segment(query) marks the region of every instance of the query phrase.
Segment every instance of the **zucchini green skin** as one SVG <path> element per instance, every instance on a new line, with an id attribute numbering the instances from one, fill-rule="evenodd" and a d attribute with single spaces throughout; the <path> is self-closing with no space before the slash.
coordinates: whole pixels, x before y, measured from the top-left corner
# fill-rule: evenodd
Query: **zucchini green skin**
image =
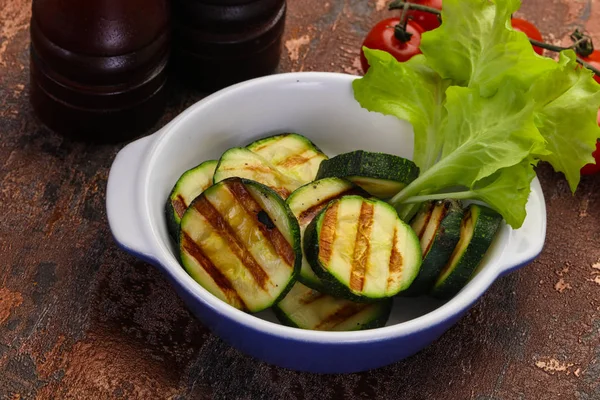
<path id="1" fill-rule="evenodd" d="M 479 265 L 493 241 L 501 225 L 503 219 L 500 214 L 488 207 L 476 204 L 471 204 L 466 210 L 461 225 L 461 238 L 450 259 L 438 277 L 431 292 L 432 296 L 443 299 L 447 299 L 458 293 L 469 281 L 473 273 Z M 472 229 L 472 238 L 467 242 L 461 242 L 468 229 Z"/>
<path id="2" fill-rule="evenodd" d="M 374 196 L 384 199 L 391 197 L 419 176 L 420 171 L 414 162 L 401 157 L 383 153 L 370 152 L 360 150 L 342 154 L 321 162 L 316 179 L 331 177 L 345 178 L 362 187 Z M 361 182 L 361 180 L 369 180 L 370 182 Z"/>
<path id="3" fill-rule="evenodd" d="M 165 213 L 168 231 L 172 238 L 177 242 L 179 238 L 179 229 L 181 217 L 173 205 L 176 204 L 185 211 L 190 203 L 205 190 L 212 185 L 214 172 L 218 162 L 217 160 L 210 160 L 204 162 L 197 166 L 184 172 L 180 177 L 174 186 L 165 205 Z"/>
<path id="4" fill-rule="evenodd" d="M 252 313 L 262 311 L 283 299 L 293 286 L 300 270 L 302 258 L 300 236 L 300 230 L 296 219 L 284 200 L 274 191 L 267 186 L 251 180 L 232 177 L 219 182 L 210 187 L 194 200 L 182 218 L 179 243 L 180 247 L 180 259 L 183 267 L 193 279 L 220 299 L 241 310 Z M 226 277 L 231 290 L 235 293 L 236 302 L 227 301 L 223 296 L 225 290 L 215 291 L 210 288 L 222 287 L 217 279 L 213 279 L 207 285 L 200 270 L 207 271 L 203 266 L 199 268 L 197 263 L 190 262 L 190 253 L 186 248 L 186 242 L 189 242 L 188 226 L 193 226 L 197 204 L 208 201 L 207 198 L 218 197 L 219 190 L 223 190 L 224 185 L 241 184 L 251 192 L 255 191 L 259 195 L 251 197 L 262 205 L 262 209 L 268 216 L 268 221 L 262 223 L 260 215 L 256 214 L 256 218 L 270 230 L 277 228 L 287 240 L 293 251 L 293 263 L 289 277 L 285 282 L 279 282 L 274 290 L 275 296 L 257 306 L 249 306 L 247 298 L 251 297 L 253 293 L 241 293 L 233 288 L 232 282 L 244 279 L 250 279 L 247 271 L 241 271 L 241 275 L 235 271 L 232 278 Z M 231 270 L 231 263 L 218 260 L 227 260 L 223 256 L 223 252 L 229 252 L 228 257 L 233 254 L 230 248 L 221 248 L 213 247 L 210 253 L 202 249 L 205 254 L 205 258 L 210 260 L 214 267 L 220 271 L 222 276 L 228 275 L 225 271 Z M 222 215 L 221 217 L 225 222 L 220 225 L 228 224 L 241 242 L 241 238 L 237 229 L 228 218 Z M 226 243 L 232 241 L 221 238 Z M 256 260 L 262 269 L 262 264 Z M 283 225 L 287 229 L 281 229 Z M 246 242 L 241 244 L 247 246 Z"/>
<path id="5" fill-rule="evenodd" d="M 377 328 L 385 326 L 389 318 L 393 303 L 391 298 L 371 303 L 357 303 L 323 294 L 304 285 L 297 281 L 293 288 L 283 300 L 273 306 L 273 312 L 282 324 L 301 329 L 328 331 L 353 331 Z M 350 325 L 347 321 L 355 319 Z"/>
<path id="6" fill-rule="evenodd" d="M 428 251 L 423 256 L 423 261 L 419 273 L 409 288 L 400 294 L 407 296 L 415 296 L 427 294 L 430 291 L 441 271 L 448 261 L 460 238 L 460 226 L 464 214 L 463 210 L 458 202 L 454 200 L 443 200 L 445 201 L 436 202 L 435 206 L 442 207 L 445 211 L 443 218 L 435 234 L 433 241 L 429 246 Z"/>
<path id="7" fill-rule="evenodd" d="M 298 188 L 286 200 L 287 203 L 299 222 L 302 237 L 300 241 L 304 242 L 304 231 L 312 219 L 306 221 L 306 218 L 316 214 L 326 206 L 329 202 L 346 195 L 358 195 L 364 197 L 370 197 L 369 193 L 365 191 L 358 186 L 349 181 L 338 178 L 325 178 L 323 179 L 314 181 Z M 303 284 L 315 290 L 320 291 L 324 291 L 323 285 L 308 263 L 305 256 L 303 255 L 302 267 L 298 279 Z"/>
<path id="8" fill-rule="evenodd" d="M 304 236 L 304 251 L 305 257 L 311 267 L 323 284 L 323 292 L 334 297 L 344 298 L 356 302 L 371 302 L 397 295 L 401 291 L 406 290 L 417 276 L 422 259 L 419 241 L 412 228 L 402 221 L 397 215 L 393 207 L 382 201 L 373 198 L 365 199 L 359 196 L 345 196 L 329 203 L 311 222 L 307 227 Z M 359 198 L 365 202 L 378 203 L 393 210 L 393 214 L 396 218 L 395 223 L 399 224 L 405 231 L 407 235 L 407 245 L 413 253 L 414 261 L 413 265 L 402 265 L 402 273 L 401 284 L 396 287 L 391 291 L 385 293 L 369 294 L 362 292 L 358 293 L 350 288 L 348 284 L 342 282 L 321 262 L 320 255 L 320 239 L 319 234 L 323 225 L 324 217 L 329 209 L 335 206 L 339 202 L 348 200 L 355 198 Z M 408 255 L 403 253 L 401 259 L 406 260 Z"/>

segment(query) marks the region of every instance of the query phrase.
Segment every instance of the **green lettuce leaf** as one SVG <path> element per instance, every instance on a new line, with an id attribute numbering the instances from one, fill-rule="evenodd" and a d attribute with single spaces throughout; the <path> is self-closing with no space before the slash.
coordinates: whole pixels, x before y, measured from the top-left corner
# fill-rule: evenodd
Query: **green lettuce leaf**
<path id="1" fill-rule="evenodd" d="M 535 126 L 532 112 L 534 105 L 524 93 L 515 88 L 515 84 L 506 82 L 493 97 L 485 98 L 481 97 L 477 90 L 453 86 L 446 90 L 447 122 L 444 126 L 442 135 L 445 139 L 440 160 L 432 167 L 421 175 L 390 200 L 391 204 L 398 206 L 403 200 L 426 191 L 431 193 L 445 188 L 457 186 L 472 188 L 475 183 L 503 168 L 507 168 L 520 163 L 532 153 L 543 153 L 545 141 Z"/>
<path id="2" fill-rule="evenodd" d="M 410 210 L 410 206 L 418 206 L 425 201 L 446 199 L 469 200 L 478 200 L 484 202 L 502 215 L 507 223 L 516 229 L 522 226 L 526 216 L 526 206 L 531 189 L 531 182 L 535 176 L 534 166 L 537 162 L 532 158 L 528 158 L 513 166 L 501 169 L 493 174 L 475 183 L 472 189 L 457 191 L 457 187 L 448 191 L 444 190 L 434 194 L 417 196 L 409 198 L 399 210 Z"/>
<path id="3" fill-rule="evenodd" d="M 516 229 L 521 228 L 526 216 L 526 206 L 531 189 L 530 190 L 532 180 L 536 176 L 532 159 L 525 159 L 520 163 L 510 167 L 501 169 L 490 176 L 476 183 L 471 191 L 472 195 L 467 198 L 480 200 L 486 203 L 502 215 L 507 223 Z"/>
<path id="4" fill-rule="evenodd" d="M 444 78 L 451 79 L 458 85 L 474 88 L 479 87 L 482 95 L 487 97 L 495 92 L 506 78 L 516 79 L 525 91 L 536 78 L 548 71 L 557 68 L 556 63 L 550 59 L 536 54 L 524 33 L 513 30 L 510 24 L 511 16 L 520 6 L 520 0 L 444 0 L 442 12 L 442 24 L 439 28 L 423 34 L 420 48 L 427 59 L 427 63 Z"/>
<path id="5" fill-rule="evenodd" d="M 547 149 L 551 154 L 540 155 L 540 159 L 549 162 L 555 170 L 564 173 L 572 191 L 575 192 L 580 180 L 580 171 L 583 166 L 594 161 L 592 154 L 596 146 L 597 138 L 600 138 L 600 128 L 596 122 L 596 118 L 600 104 L 600 86 L 593 78 L 593 73 L 585 68 L 581 68 L 576 61 L 576 56 L 572 49 L 561 53 L 559 62 L 560 68 L 549 72 L 535 82 L 529 91 L 536 102 L 534 117 L 535 123 L 541 133 L 547 141 Z"/>
<path id="6" fill-rule="evenodd" d="M 414 153 L 413 160 L 422 171 L 429 169 L 436 161 L 440 154 L 443 142 L 441 131 L 446 112 L 443 106 L 445 99 L 445 91 L 450 83 L 443 80 L 430 68 L 426 65 L 424 57 L 420 55 L 412 58 L 408 62 L 400 63 L 388 53 L 378 50 L 372 50 L 364 48 L 365 55 L 371 67 L 364 77 L 353 82 L 354 95 L 363 108 L 372 111 L 395 116 L 400 119 L 410 122 L 414 131 Z"/>

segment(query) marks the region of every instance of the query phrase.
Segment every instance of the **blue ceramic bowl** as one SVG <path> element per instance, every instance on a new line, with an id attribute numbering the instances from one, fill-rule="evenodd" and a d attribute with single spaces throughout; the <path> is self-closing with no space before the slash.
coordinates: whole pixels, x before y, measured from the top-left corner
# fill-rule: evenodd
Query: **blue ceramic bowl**
<path id="1" fill-rule="evenodd" d="M 154 265 L 166 275 L 193 313 L 216 334 L 236 348 L 266 362 L 297 370 L 325 373 L 357 372 L 384 366 L 414 354 L 438 338 L 468 310 L 498 277 L 528 263 L 541 252 L 545 239 L 546 213 L 542 190 L 537 179 L 532 182 L 532 191 L 527 207 L 527 218 L 522 228 L 516 230 L 504 225 L 474 278 L 452 299 L 443 303 L 429 298 L 396 299 L 389 322 L 384 328 L 353 332 L 325 332 L 304 330 L 280 325 L 270 311 L 253 315 L 239 311 L 218 299 L 195 282 L 178 263 L 175 249 L 168 235 L 163 208 L 172 186 L 184 171 L 208 159 L 217 159 L 227 148 L 245 145 L 258 138 L 276 133 L 293 131 L 309 137 L 330 156 L 357 149 L 386 152 L 410 158 L 413 150 L 411 125 L 396 118 L 366 111 L 354 100 L 351 84 L 354 76 L 331 73 L 290 73 L 270 76 L 245 82 L 218 92 L 192 106 L 158 132 L 128 145 L 119 152 L 110 171 L 107 192 L 107 214 L 114 238 L 124 250 Z"/>

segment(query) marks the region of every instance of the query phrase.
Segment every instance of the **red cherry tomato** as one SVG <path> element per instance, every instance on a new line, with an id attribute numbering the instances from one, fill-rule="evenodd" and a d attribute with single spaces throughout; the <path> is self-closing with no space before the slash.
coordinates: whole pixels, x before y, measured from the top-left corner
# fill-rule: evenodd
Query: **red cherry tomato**
<path id="1" fill-rule="evenodd" d="M 583 175 L 591 175 L 600 172 L 600 138 L 597 142 L 596 147 L 596 151 L 592 154 L 595 158 L 595 160 L 596 164 L 588 164 L 582 168 L 581 173 Z M 597 122 L 600 126 L 600 109 L 597 116 Z"/>
<path id="2" fill-rule="evenodd" d="M 535 25 L 525 20 L 517 18 L 512 18 L 512 26 L 514 30 L 519 31 L 524 33 L 531 39 L 539 41 L 543 41 L 542 35 Z M 543 49 L 537 46 L 533 46 L 535 52 L 539 54 L 539 55 L 543 55 Z"/>
<path id="3" fill-rule="evenodd" d="M 426 31 L 434 30 L 440 26 L 440 22 L 437 16 L 434 14 L 427 12 L 415 10 L 409 10 L 408 15 L 416 22 Z M 409 0 L 408 2 L 430 7 L 435 9 L 442 10 L 442 0 Z"/>
<path id="4" fill-rule="evenodd" d="M 406 31 L 412 35 L 408 42 L 402 42 L 395 37 L 395 27 L 399 22 L 400 18 L 388 18 L 376 24 L 367 35 L 363 42 L 362 46 L 372 49 L 382 50 L 389 53 L 400 62 L 407 61 L 413 56 L 421 53 L 419 48 L 421 41 L 421 35 L 424 31 L 419 25 L 414 22 L 409 20 L 407 24 Z M 361 46 L 361 63 L 364 74 L 370 68 Z"/>
<path id="5" fill-rule="evenodd" d="M 597 69 L 600 69 L 600 51 L 598 50 L 594 50 L 590 56 L 586 57 L 582 57 L 582 59 L 590 64 Z M 594 75 L 594 79 L 599 83 L 600 83 L 600 78 L 598 75 Z"/>

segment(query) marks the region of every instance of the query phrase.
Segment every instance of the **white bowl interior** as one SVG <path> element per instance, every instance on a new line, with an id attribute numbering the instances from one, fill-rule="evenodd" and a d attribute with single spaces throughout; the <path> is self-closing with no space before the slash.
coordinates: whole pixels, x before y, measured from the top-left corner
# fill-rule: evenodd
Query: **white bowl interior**
<path id="1" fill-rule="evenodd" d="M 349 77 L 337 74 L 307 73 L 283 75 L 267 80 L 261 79 L 225 90 L 210 97 L 190 108 L 170 124 L 156 141 L 149 158 L 147 174 L 147 198 L 152 229 L 159 242 L 169 268 L 180 268 L 175 256 L 175 249 L 167 231 L 164 213 L 164 204 L 174 184 L 182 173 L 204 161 L 217 158 L 230 147 L 247 145 L 254 140 L 269 135 L 285 132 L 296 132 L 309 138 L 329 156 L 359 149 L 384 152 L 411 158 L 413 151 L 413 134 L 411 125 L 394 117 L 369 112 L 362 108 L 354 99 Z M 422 316 L 441 306 L 443 302 L 425 296 L 417 298 L 406 298 L 396 299 L 388 325 L 393 325 Z M 505 225 L 487 255 L 487 260 L 494 260 L 500 257 L 508 240 L 509 229 Z M 271 311 L 257 313 L 257 317 L 277 323 Z M 493 266 L 494 262 L 484 261 L 482 271 Z M 477 284 L 478 275 L 467 286 Z"/>

